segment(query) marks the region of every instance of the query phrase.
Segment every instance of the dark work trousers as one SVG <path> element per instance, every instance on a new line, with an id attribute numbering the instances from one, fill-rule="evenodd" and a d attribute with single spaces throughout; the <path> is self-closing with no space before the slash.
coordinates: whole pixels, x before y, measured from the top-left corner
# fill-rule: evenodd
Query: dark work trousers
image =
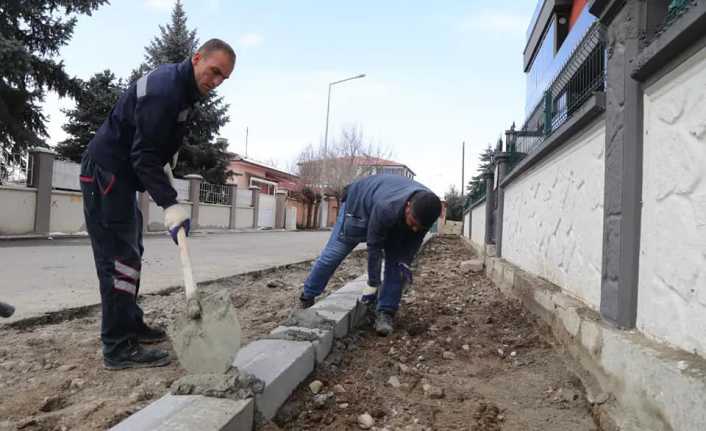
<path id="1" fill-rule="evenodd" d="M 91 241 L 99 283 L 102 309 L 101 336 L 104 355 L 110 356 L 125 346 L 128 340 L 136 338 L 137 333 L 142 332 L 146 329 L 143 319 L 143 312 L 136 301 L 138 295 L 143 248 L 142 237 L 142 215 L 137 204 L 137 195 L 135 187 L 127 181 L 102 169 L 94 163 L 87 152 L 82 159 L 80 180 L 83 197 L 86 226 Z"/>

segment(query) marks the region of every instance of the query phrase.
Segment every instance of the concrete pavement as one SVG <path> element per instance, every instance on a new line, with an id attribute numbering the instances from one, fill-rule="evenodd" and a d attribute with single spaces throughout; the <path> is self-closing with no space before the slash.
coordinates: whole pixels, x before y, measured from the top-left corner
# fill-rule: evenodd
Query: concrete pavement
<path id="1" fill-rule="evenodd" d="M 74 307 L 98 304 L 100 299 L 90 242 L 87 238 L 75 239 L 0 241 L 0 260 L 2 264 L 0 288 L 0 300 L 16 306 L 16 311 L 12 318 L 0 320 L 0 324 Z M 189 242 L 195 280 L 201 282 L 222 278 L 256 270 L 312 259 L 318 255 L 330 235 L 329 231 L 310 232 L 196 233 Z M 155 292 L 170 287 L 183 285 L 178 249 L 170 239 L 166 236 L 146 236 L 141 285 L 141 293 Z"/>

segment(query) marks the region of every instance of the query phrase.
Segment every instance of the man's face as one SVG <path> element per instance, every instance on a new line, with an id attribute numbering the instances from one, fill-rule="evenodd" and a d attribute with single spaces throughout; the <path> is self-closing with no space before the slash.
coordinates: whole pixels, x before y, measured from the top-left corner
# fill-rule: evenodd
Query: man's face
<path id="1" fill-rule="evenodd" d="M 411 203 L 407 202 L 405 206 L 405 223 L 412 231 L 416 233 L 425 230 L 425 228 L 414 216 L 412 210 Z"/>
<path id="2" fill-rule="evenodd" d="M 223 81 L 229 77 L 233 70 L 234 66 L 234 62 L 231 56 L 222 50 L 216 50 L 204 55 L 198 52 L 192 57 L 192 62 L 196 84 L 201 95 L 206 95 L 220 85 Z"/>

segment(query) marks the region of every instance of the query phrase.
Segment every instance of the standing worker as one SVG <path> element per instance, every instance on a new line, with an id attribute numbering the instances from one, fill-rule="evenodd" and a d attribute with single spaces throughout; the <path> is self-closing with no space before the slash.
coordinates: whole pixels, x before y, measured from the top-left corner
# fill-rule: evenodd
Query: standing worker
<path id="1" fill-rule="evenodd" d="M 399 175 L 373 175 L 353 182 L 345 189 L 337 219 L 330 238 L 307 278 L 300 299 L 301 308 L 307 308 L 313 305 L 317 296 L 321 294 L 333 273 L 347 255 L 361 242 L 367 242 L 368 258 L 368 285 L 362 300 L 375 310 L 375 331 L 382 336 L 388 336 L 393 330 L 393 318 L 399 307 L 403 283 L 411 283 L 411 263 L 422 243 L 423 238 L 441 213 L 441 203 L 439 198 L 422 184 Z M 383 254 L 385 259 L 384 283 L 380 283 Z"/>
<path id="2" fill-rule="evenodd" d="M 211 39 L 201 46 L 192 57 L 180 63 L 162 65 L 139 79 L 124 92 L 88 146 L 82 160 L 80 177 L 86 223 L 92 246 L 100 288 L 102 309 L 101 336 L 105 368 L 112 369 L 164 366 L 170 362 L 169 353 L 158 349 L 144 349 L 140 343 L 156 343 L 166 339 L 166 333 L 160 329 L 147 327 L 143 319 L 143 312 L 136 301 L 139 289 L 143 248 L 142 239 L 143 219 L 136 201 L 137 191 L 147 191 L 155 202 L 164 209 L 165 225 L 175 242 L 178 230 L 183 227 L 188 234 L 191 216 L 177 203 L 177 193 L 172 184 L 172 170 L 186 133 L 186 128 L 193 105 L 229 77 L 235 65 L 236 55 L 228 44 L 218 39 Z"/>

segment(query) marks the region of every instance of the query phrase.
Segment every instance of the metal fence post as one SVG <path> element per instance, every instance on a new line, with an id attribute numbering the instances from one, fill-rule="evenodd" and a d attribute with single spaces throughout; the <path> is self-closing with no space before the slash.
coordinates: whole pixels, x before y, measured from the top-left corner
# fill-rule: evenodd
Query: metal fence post
<path id="1" fill-rule="evenodd" d="M 260 188 L 257 186 L 250 186 L 249 188 L 252 193 L 252 200 L 251 204 L 253 207 L 253 221 L 252 226 L 255 230 L 258 226 L 259 219 L 260 201 Z"/>
<path id="2" fill-rule="evenodd" d="M 508 163 L 512 154 L 505 152 L 499 152 L 495 154 L 494 158 L 498 166 L 498 177 L 497 182 L 498 186 L 496 191 L 497 195 L 497 206 L 495 224 L 495 229 L 496 257 L 502 257 L 503 218 L 504 206 L 504 187 L 500 185 L 501 181 L 505 178 L 509 166 Z"/>
<path id="3" fill-rule="evenodd" d="M 189 199 L 192 205 L 191 212 L 191 229 L 194 230 L 198 228 L 200 200 L 200 195 L 201 185 L 203 181 L 203 176 L 196 174 L 190 174 L 183 177 L 189 181 Z"/>
<path id="4" fill-rule="evenodd" d="M 493 219 L 495 202 L 494 195 L 495 194 L 494 187 L 494 179 L 493 164 L 481 175 L 486 182 L 486 200 L 485 241 L 485 245 L 493 244 L 493 229 L 494 223 Z"/>
<path id="5" fill-rule="evenodd" d="M 34 230 L 37 233 L 49 233 L 51 222 L 51 209 L 53 166 L 56 153 L 46 148 L 35 147 L 30 150 L 31 156 L 33 158 L 32 183 L 37 189 Z"/>
<path id="6" fill-rule="evenodd" d="M 238 188 L 237 184 L 231 184 L 232 195 L 230 212 L 229 227 L 230 230 L 236 229 L 237 203 L 237 192 Z"/>

